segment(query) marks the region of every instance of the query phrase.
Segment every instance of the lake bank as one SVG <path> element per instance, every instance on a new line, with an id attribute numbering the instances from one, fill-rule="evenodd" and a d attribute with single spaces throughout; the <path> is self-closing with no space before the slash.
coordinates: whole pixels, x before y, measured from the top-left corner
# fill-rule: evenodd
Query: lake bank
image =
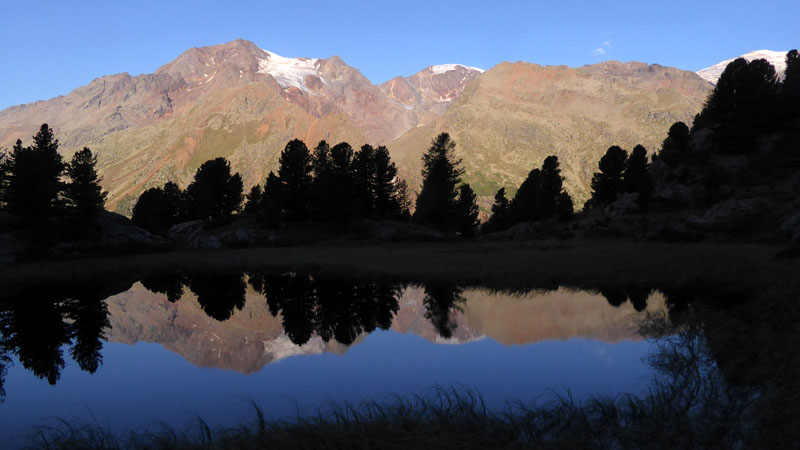
<path id="1" fill-rule="evenodd" d="M 3 266 L 0 275 L 0 284 L 8 286 L 31 284 L 46 281 L 56 283 L 95 280 L 121 274 L 139 274 L 175 270 L 211 272 L 261 269 L 268 270 L 305 270 L 334 275 L 387 278 L 400 280 L 439 281 L 508 289 L 543 288 L 552 286 L 589 287 L 622 285 L 639 286 L 675 285 L 697 287 L 708 285 L 752 288 L 793 282 L 800 267 L 796 261 L 775 258 L 784 247 L 756 244 L 728 244 L 716 243 L 668 244 L 607 240 L 589 243 L 525 241 L 487 242 L 386 243 L 343 241 L 330 241 L 305 245 L 274 247 L 164 252 L 110 257 L 24 263 Z"/>

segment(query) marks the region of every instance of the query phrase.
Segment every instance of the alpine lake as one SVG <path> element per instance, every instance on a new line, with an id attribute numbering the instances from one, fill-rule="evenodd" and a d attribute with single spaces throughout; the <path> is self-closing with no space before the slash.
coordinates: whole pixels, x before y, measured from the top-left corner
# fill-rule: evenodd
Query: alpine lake
<path id="1" fill-rule="evenodd" d="M 212 429 L 235 427 L 252 420 L 256 412 L 270 421 L 292 423 L 307 417 L 322 417 L 338 410 L 419 399 L 468 398 L 499 414 L 557 404 L 579 404 L 596 399 L 647 398 L 667 392 L 692 392 L 694 409 L 709 407 L 711 394 L 775 402 L 774 383 L 778 392 L 795 392 L 796 383 L 766 355 L 759 361 L 757 339 L 771 341 L 766 354 L 776 356 L 792 343 L 772 336 L 757 337 L 752 304 L 759 292 L 744 292 L 735 285 L 710 287 L 635 283 L 574 286 L 551 282 L 525 287 L 388 276 L 320 272 L 301 268 L 244 268 L 240 264 L 232 270 L 193 270 L 180 267 L 72 282 L 48 279 L 4 289 L 0 312 L 0 434 L 4 449 L 27 445 L 62 427 L 85 423 L 119 436 L 133 430 L 191 430 L 199 421 Z M 735 417 L 747 424 L 763 405 L 746 405 Z M 764 321 L 786 316 L 786 311 L 768 314 Z"/>

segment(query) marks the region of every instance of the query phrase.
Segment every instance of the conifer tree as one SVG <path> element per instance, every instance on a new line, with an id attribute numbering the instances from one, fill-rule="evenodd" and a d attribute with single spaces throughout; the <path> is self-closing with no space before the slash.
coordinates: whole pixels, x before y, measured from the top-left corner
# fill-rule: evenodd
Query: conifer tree
<path id="1" fill-rule="evenodd" d="M 163 189 L 157 187 L 153 187 L 146 190 L 140 195 L 132 211 L 132 221 L 137 225 L 153 233 L 160 233 L 166 230 L 170 226 L 172 221 L 170 217 L 172 213 L 165 195 Z"/>
<path id="2" fill-rule="evenodd" d="M 247 214 L 256 214 L 260 210 L 263 194 L 263 190 L 260 184 L 255 184 L 251 189 L 247 195 L 246 193 L 246 198 L 245 205 L 243 211 Z"/>
<path id="3" fill-rule="evenodd" d="M 98 212 L 103 209 L 107 193 L 103 192 L 99 182 L 100 181 L 95 168 L 98 159 L 89 148 L 84 147 L 81 151 L 76 152 L 73 156 L 70 163 L 66 166 L 66 171 L 71 181 L 66 185 L 64 194 L 69 206 L 85 221 L 93 221 L 96 217 Z"/>
<path id="4" fill-rule="evenodd" d="M 11 172 L 11 159 L 8 153 L 2 152 L 4 153 L 0 153 L 0 211 L 5 211 L 7 208 L 6 200 L 7 196 L 8 184 Z"/>
<path id="5" fill-rule="evenodd" d="M 456 188 L 463 173 L 461 166 L 461 159 L 455 159 L 455 144 L 447 133 L 440 133 L 432 142 L 429 148 L 423 156 L 423 166 L 422 173 L 423 181 L 421 191 L 416 200 L 416 210 L 414 214 L 414 220 L 420 223 L 435 226 L 441 228 L 449 228 L 456 205 L 457 193 Z"/>
<path id="6" fill-rule="evenodd" d="M 689 128 L 682 122 L 675 122 L 670 128 L 667 136 L 663 142 L 659 155 L 659 159 L 663 161 L 668 166 L 674 168 L 679 164 L 686 161 L 688 157 L 689 147 Z"/>
<path id="7" fill-rule="evenodd" d="M 382 219 L 397 218 L 401 213 L 401 209 L 397 197 L 397 169 L 395 163 L 391 161 L 390 155 L 388 149 L 384 146 L 380 146 L 375 150 L 374 157 L 374 166 L 375 170 L 374 183 L 374 209 L 376 219 Z"/>
<path id="8" fill-rule="evenodd" d="M 226 159 L 221 157 L 203 163 L 198 169 L 191 184 L 187 188 L 186 193 L 191 200 L 196 218 L 216 218 L 228 215 L 239 211 L 243 198 L 243 185 L 241 177 L 238 173 L 231 175 L 230 165 Z"/>
<path id="9" fill-rule="evenodd" d="M 552 155 L 545 158 L 541 170 L 541 180 L 540 187 L 537 193 L 538 197 L 537 202 L 537 206 L 538 210 L 536 215 L 540 218 L 545 219 L 556 216 L 559 196 L 563 189 L 563 177 L 561 176 L 560 165 L 557 156 Z"/>
<path id="10" fill-rule="evenodd" d="M 363 218 L 372 217 L 375 212 L 376 176 L 376 159 L 375 150 L 371 145 L 365 144 L 361 148 L 354 156 L 353 163 L 353 185 L 356 210 L 357 216 Z"/>
<path id="11" fill-rule="evenodd" d="M 476 203 L 476 196 L 469 184 L 465 183 L 459 186 L 454 219 L 455 219 L 454 229 L 464 237 L 472 237 L 480 224 L 478 219 L 479 209 Z"/>
<path id="12" fill-rule="evenodd" d="M 8 173 L 8 187 L 6 193 L 6 200 L 9 213 L 16 215 L 25 223 L 40 223 L 46 218 L 57 214 L 60 209 L 59 193 L 62 189 L 61 176 L 65 167 L 61 156 L 58 152 L 59 143 L 50 127 L 46 124 L 42 124 L 40 131 L 33 137 L 34 142 L 31 147 L 22 147 L 22 143 L 18 140 L 12 150 Z"/>
<path id="13" fill-rule="evenodd" d="M 800 55 L 796 49 L 788 52 L 786 56 L 786 68 L 784 74 L 784 79 L 782 85 L 782 94 L 784 102 L 787 106 L 787 111 L 790 117 L 796 117 L 800 116 Z"/>
<path id="14" fill-rule="evenodd" d="M 557 214 L 559 219 L 564 220 L 568 220 L 574 217 L 574 205 L 573 201 L 571 197 L 566 191 L 562 191 L 559 195 L 557 205 Z"/>
<path id="15" fill-rule="evenodd" d="M 337 205 L 334 196 L 335 187 L 332 172 L 331 151 L 327 142 L 323 140 L 316 145 L 312 156 L 313 178 L 313 184 L 311 204 L 313 208 L 313 215 L 315 219 L 323 222 L 332 220 L 335 215 L 335 209 L 340 205 Z"/>
<path id="16" fill-rule="evenodd" d="M 541 186 L 542 180 L 541 169 L 535 168 L 531 170 L 526 178 L 520 186 L 510 204 L 509 209 L 511 224 L 516 223 L 534 221 L 540 219 L 539 212 L 538 201 L 540 197 L 539 193 Z"/>
<path id="17" fill-rule="evenodd" d="M 492 214 L 481 229 L 481 233 L 489 233 L 502 230 L 510 226 L 509 207 L 509 200 L 507 199 L 504 186 L 496 192 L 491 210 Z"/>
<path id="18" fill-rule="evenodd" d="M 599 162 L 599 169 L 601 170 L 593 175 L 591 183 L 592 191 L 592 200 L 596 206 L 611 203 L 616 200 L 618 195 L 622 189 L 622 174 L 624 170 L 627 159 L 627 152 L 617 146 L 611 146 Z"/>
<path id="19" fill-rule="evenodd" d="M 636 145 L 626 161 L 625 169 L 622 175 L 622 188 L 624 192 L 638 192 L 641 179 L 647 171 L 649 166 L 647 158 L 647 150 L 641 145 Z"/>
<path id="20" fill-rule="evenodd" d="M 402 179 L 397 182 L 397 187 L 396 202 L 398 215 L 395 219 L 406 221 L 411 219 L 410 206 L 411 208 L 411 202 L 407 184 L 405 180 Z"/>
<path id="21" fill-rule="evenodd" d="M 170 225 L 180 223 L 191 219 L 191 210 L 192 208 L 191 201 L 187 193 L 183 190 L 174 182 L 168 181 L 163 188 L 164 197 L 167 205 L 168 216 Z"/>
<path id="22" fill-rule="evenodd" d="M 311 197 L 313 179 L 311 173 L 313 169 L 311 156 L 307 147 L 300 139 L 294 139 L 288 143 L 280 155 L 278 175 L 282 188 L 280 196 L 280 207 L 287 215 L 290 220 L 305 220 L 308 216 Z"/>
<path id="23" fill-rule="evenodd" d="M 279 228 L 282 218 L 280 205 L 282 204 L 281 196 L 283 191 L 283 186 L 279 178 L 271 171 L 268 175 L 265 183 L 261 199 L 260 206 L 258 213 L 258 218 L 269 228 Z"/>
<path id="24" fill-rule="evenodd" d="M 331 150 L 331 204 L 335 206 L 331 220 L 341 224 L 349 220 L 354 215 L 356 207 L 356 201 L 353 194 L 354 188 L 353 164 L 354 152 L 352 147 L 345 141 L 334 146 Z"/>

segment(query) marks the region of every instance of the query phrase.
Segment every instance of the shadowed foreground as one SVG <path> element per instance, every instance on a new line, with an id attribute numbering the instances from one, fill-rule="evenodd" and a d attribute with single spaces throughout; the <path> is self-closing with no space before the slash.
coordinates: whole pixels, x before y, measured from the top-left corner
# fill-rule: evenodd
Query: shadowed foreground
<path id="1" fill-rule="evenodd" d="M 178 269 L 196 272 L 267 270 L 299 270 L 352 277 L 373 277 L 422 281 L 441 281 L 504 289 L 542 288 L 547 286 L 588 287 L 610 284 L 641 285 L 681 285 L 743 287 L 766 287 L 793 281 L 800 268 L 795 261 L 775 258 L 782 248 L 765 245 L 719 244 L 709 243 L 679 244 L 636 243 L 610 240 L 589 244 L 572 244 L 529 242 L 441 243 L 381 243 L 334 241 L 316 244 L 281 247 L 174 252 L 8 265 L 0 270 L 0 284 L 8 287 L 41 282 L 43 277 L 52 282 L 82 282 L 115 275 L 168 271 Z"/>

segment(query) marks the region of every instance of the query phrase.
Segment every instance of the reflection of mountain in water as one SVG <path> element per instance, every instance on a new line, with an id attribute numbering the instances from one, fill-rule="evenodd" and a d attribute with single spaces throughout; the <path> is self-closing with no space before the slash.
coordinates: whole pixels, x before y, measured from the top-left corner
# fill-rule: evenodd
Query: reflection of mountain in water
<path id="1" fill-rule="evenodd" d="M 283 331 L 281 317 L 273 317 L 263 297 L 248 286 L 245 293 L 246 300 L 240 310 L 235 310 L 229 319 L 220 321 L 208 316 L 191 290 L 186 290 L 180 300 L 174 303 L 169 302 L 165 295 L 152 293 L 138 283 L 130 290 L 109 298 L 107 302 L 110 315 L 111 328 L 108 332 L 108 341 L 134 343 L 141 341 L 160 343 L 166 348 L 181 355 L 197 366 L 225 368 L 244 373 L 254 372 L 272 361 L 298 354 L 313 354 L 325 352 L 342 353 L 345 347 L 333 341 L 326 343 L 316 336 L 301 346 L 294 345 Z"/>
<path id="2" fill-rule="evenodd" d="M 608 341 L 634 339 L 633 307 L 629 301 L 618 307 L 611 307 L 603 295 L 561 289 L 543 294 L 512 295 L 471 289 L 461 291 L 464 301 L 453 303 L 441 299 L 441 290 L 414 286 L 398 289 L 396 309 L 389 300 L 388 310 L 364 311 L 366 304 L 352 306 L 350 302 L 359 297 L 356 292 L 378 284 L 341 285 L 334 283 L 317 285 L 314 292 L 326 290 L 318 307 L 304 303 L 298 290 L 291 290 L 295 298 L 270 303 L 270 289 L 289 289 L 285 286 L 298 280 L 284 280 L 260 284 L 251 276 L 244 292 L 245 302 L 231 307 L 230 317 L 221 321 L 207 315 L 208 309 L 190 289 L 185 289 L 178 301 L 170 302 L 165 294 L 154 294 L 138 284 L 128 291 L 108 298 L 111 328 L 107 334 L 110 341 L 133 343 L 143 341 L 160 343 L 198 366 L 224 368 L 246 373 L 257 371 L 266 364 L 291 355 L 330 352 L 341 354 L 347 349 L 341 342 L 358 343 L 368 331 L 385 327 L 388 313 L 392 330 L 403 333 L 412 333 L 437 342 L 459 343 L 487 337 L 507 345 L 528 343 L 542 340 L 578 337 Z M 300 330 L 290 326 L 290 334 L 284 331 L 284 311 L 308 316 Z M 659 294 L 650 297 L 650 309 L 664 304 Z M 314 315 L 313 307 L 327 310 Z M 197 283 L 187 283 L 193 288 Z"/>

